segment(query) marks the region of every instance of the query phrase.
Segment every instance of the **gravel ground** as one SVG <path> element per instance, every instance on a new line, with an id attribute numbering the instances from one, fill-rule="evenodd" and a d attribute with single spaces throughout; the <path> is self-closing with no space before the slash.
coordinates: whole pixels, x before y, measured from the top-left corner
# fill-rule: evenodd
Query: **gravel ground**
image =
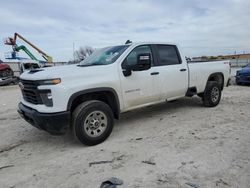
<path id="1" fill-rule="evenodd" d="M 100 187 L 101 182 L 110 177 L 118 177 L 124 181 L 123 187 L 182 187 L 186 188 L 203 187 L 232 187 L 249 188 L 250 180 L 250 87 L 245 86 L 232 86 L 224 89 L 221 103 L 216 108 L 205 108 L 198 97 L 180 99 L 174 102 L 149 107 L 123 114 L 120 121 L 117 121 L 112 134 L 104 143 L 93 147 L 87 147 L 82 145 L 69 134 L 62 136 L 52 136 L 31 126 L 19 117 L 16 110 L 20 96 L 20 92 L 17 86 L 0 87 L 0 187 L 78 187 L 91 188 Z M 90 164 L 99 161 L 107 161 L 102 164 Z"/>

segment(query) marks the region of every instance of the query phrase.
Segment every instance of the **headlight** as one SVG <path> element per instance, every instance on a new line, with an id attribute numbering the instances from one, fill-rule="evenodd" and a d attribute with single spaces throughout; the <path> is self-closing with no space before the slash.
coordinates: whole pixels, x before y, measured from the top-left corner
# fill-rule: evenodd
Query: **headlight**
<path id="1" fill-rule="evenodd" d="M 42 90 L 41 89 L 40 94 L 42 101 L 43 104 L 49 107 L 52 107 L 53 106 L 53 102 L 52 97 L 51 90 Z"/>
<path id="2" fill-rule="evenodd" d="M 39 85 L 53 85 L 61 83 L 61 79 L 60 78 L 56 78 L 56 79 L 40 80 L 39 83 Z"/>

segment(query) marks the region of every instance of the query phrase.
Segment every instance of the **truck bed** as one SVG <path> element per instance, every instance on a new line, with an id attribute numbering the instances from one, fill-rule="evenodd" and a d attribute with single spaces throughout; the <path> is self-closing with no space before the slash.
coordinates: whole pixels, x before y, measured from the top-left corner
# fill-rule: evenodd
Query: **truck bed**
<path id="1" fill-rule="evenodd" d="M 188 63 L 189 73 L 189 87 L 196 87 L 197 89 L 197 93 L 199 93 L 203 92 L 206 86 L 204 83 L 206 83 L 209 76 L 214 73 L 222 73 L 224 76 L 224 86 L 226 86 L 227 82 L 227 80 L 230 76 L 230 66 L 229 61 L 225 60 L 223 61 L 219 61 L 199 62 L 190 62 Z"/>

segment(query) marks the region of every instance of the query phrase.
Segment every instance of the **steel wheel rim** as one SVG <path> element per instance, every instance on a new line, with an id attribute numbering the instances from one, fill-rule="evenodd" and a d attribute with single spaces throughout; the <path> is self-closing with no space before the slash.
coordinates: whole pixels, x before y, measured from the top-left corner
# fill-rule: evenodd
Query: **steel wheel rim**
<path id="1" fill-rule="evenodd" d="M 213 87 L 211 94 L 211 99 L 213 103 L 214 101 L 214 103 L 218 101 L 220 93 L 219 95 L 219 88 L 217 87 Z"/>
<path id="2" fill-rule="evenodd" d="M 85 118 L 84 123 L 84 129 L 87 135 L 94 138 L 99 136 L 106 130 L 108 121 L 107 122 L 107 117 L 103 112 L 99 111 L 93 111 Z"/>

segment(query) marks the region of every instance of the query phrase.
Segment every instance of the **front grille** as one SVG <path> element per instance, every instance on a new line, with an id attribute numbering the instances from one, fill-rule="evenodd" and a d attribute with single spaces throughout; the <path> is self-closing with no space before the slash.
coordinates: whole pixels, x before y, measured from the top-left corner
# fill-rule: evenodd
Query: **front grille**
<path id="1" fill-rule="evenodd" d="M 23 86 L 24 87 L 21 87 L 22 92 L 24 100 L 33 104 L 43 104 L 42 101 L 41 96 L 40 98 L 39 90 L 37 88 L 38 84 L 39 86 L 38 82 L 34 81 L 26 80 L 20 80 L 20 81 Z"/>
<path id="2" fill-rule="evenodd" d="M 20 82 L 23 84 L 24 88 L 31 89 L 37 89 L 38 84 L 39 85 L 37 81 L 25 80 L 20 79 Z"/>
<path id="3" fill-rule="evenodd" d="M 250 73 L 248 72 L 241 72 L 237 75 L 242 76 L 250 76 Z"/>
<path id="4" fill-rule="evenodd" d="M 1 70 L 0 73 L 0 75 L 1 78 L 4 77 L 2 78 L 7 77 L 13 76 L 13 72 L 10 70 Z"/>
<path id="5" fill-rule="evenodd" d="M 250 76 L 241 76 L 241 79 L 246 81 L 250 81 Z"/>

